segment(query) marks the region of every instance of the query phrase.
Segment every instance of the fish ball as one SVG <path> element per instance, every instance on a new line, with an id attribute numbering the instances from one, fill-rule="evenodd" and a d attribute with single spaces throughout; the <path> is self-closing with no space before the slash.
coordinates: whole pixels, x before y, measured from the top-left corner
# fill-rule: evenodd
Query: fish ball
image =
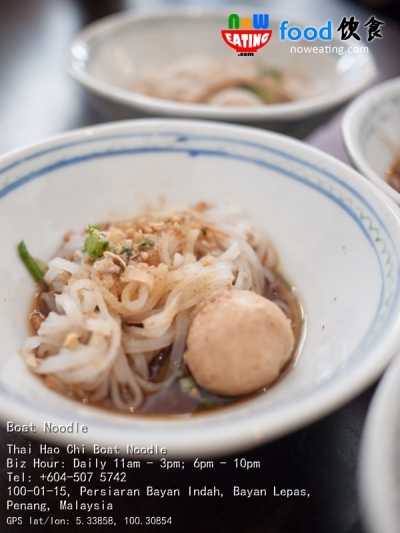
<path id="1" fill-rule="evenodd" d="M 184 358 L 196 382 L 205 389 L 217 394 L 231 396 L 248 394 L 271 384 L 275 381 L 291 357 L 294 346 L 294 338 L 290 321 L 275 303 L 251 291 L 240 290 L 228 292 L 205 306 L 203 310 L 194 318 L 188 334 L 187 347 Z"/>

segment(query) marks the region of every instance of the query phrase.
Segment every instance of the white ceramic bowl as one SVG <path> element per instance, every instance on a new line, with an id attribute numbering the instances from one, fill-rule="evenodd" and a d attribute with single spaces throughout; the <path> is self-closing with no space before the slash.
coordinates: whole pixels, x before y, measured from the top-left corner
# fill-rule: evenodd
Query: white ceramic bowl
<path id="1" fill-rule="evenodd" d="M 360 490 L 362 506 L 362 512 L 366 527 L 370 533 L 398 533 L 400 529 L 400 374 L 400 353 L 390 366 L 381 382 L 375 395 L 369 412 L 362 439 L 360 478 Z"/>
<path id="2" fill-rule="evenodd" d="M 237 53 L 224 42 L 220 31 L 227 28 L 229 11 L 206 11 L 198 9 L 176 10 L 147 15 L 137 15 L 131 12 L 124 12 L 93 23 L 81 32 L 72 43 L 68 65 L 70 74 L 89 92 L 95 105 L 109 117 L 115 119 L 151 116 L 162 117 L 197 118 L 226 121 L 262 127 L 298 137 L 304 136 L 319 125 L 325 122 L 346 102 L 368 86 L 377 73 L 372 53 L 348 53 L 349 43 L 335 39 L 321 43 L 343 48 L 343 55 L 332 53 L 290 53 L 291 46 L 311 46 L 318 42 L 280 40 L 278 29 L 281 19 L 270 17 L 270 24 L 273 34 L 270 42 L 256 53 L 254 58 L 246 57 L 237 57 Z M 236 60 L 243 63 L 256 60 L 283 70 L 303 75 L 318 90 L 318 94 L 306 100 L 248 108 L 227 107 L 203 104 L 187 104 L 154 98 L 133 92 L 131 88 L 137 75 L 150 66 L 156 67 L 189 55 L 210 56 L 214 58 Z M 304 26 L 305 24 L 290 20 L 290 25 Z"/>
<path id="3" fill-rule="evenodd" d="M 358 173 L 323 153 L 293 139 L 256 129 L 202 122 L 159 120 L 147 120 L 116 123 L 72 132 L 6 155 L 0 161 L 0 214 L 1 240 L 0 273 L 0 417 L 21 424 L 36 423 L 39 437 L 67 443 L 73 438 L 90 446 L 94 443 L 126 449 L 126 444 L 166 446 L 170 456 L 201 456 L 227 453 L 257 445 L 292 431 L 321 417 L 356 395 L 381 373 L 399 347 L 400 309 L 400 224 L 397 207 Z M 48 261 L 58 248 L 64 233 L 109 218 L 134 216 L 149 202 L 156 203 L 161 195 L 170 207 L 190 205 L 202 200 L 213 203 L 229 201 L 241 206 L 253 219 L 265 227 L 277 248 L 283 273 L 298 289 L 305 312 L 306 332 L 304 344 L 296 366 L 268 393 L 230 408 L 190 418 L 160 419 L 139 418 L 116 414 L 77 403 L 49 390 L 26 369 L 18 351 L 27 335 L 27 317 L 35 287 L 16 251 L 16 244 L 23 238 L 35 256 Z M 63 425 L 76 421 L 89 427 L 89 434 L 43 434 L 43 420 Z"/>
<path id="4" fill-rule="evenodd" d="M 400 78 L 395 78 L 374 87 L 356 99 L 348 108 L 343 118 L 342 130 L 345 147 L 354 166 L 363 174 L 398 204 L 400 205 L 400 194 L 385 181 L 386 171 L 394 162 L 396 148 L 399 155 L 400 151 Z"/>

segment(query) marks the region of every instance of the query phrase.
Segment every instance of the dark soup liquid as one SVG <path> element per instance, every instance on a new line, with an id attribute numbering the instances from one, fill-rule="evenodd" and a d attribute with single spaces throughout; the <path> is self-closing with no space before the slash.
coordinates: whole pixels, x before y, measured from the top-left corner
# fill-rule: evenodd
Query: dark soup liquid
<path id="1" fill-rule="evenodd" d="M 390 186 L 398 192 L 400 192 L 400 158 L 398 158 L 394 161 L 393 165 L 386 170 L 387 181 Z"/>
<path id="2" fill-rule="evenodd" d="M 154 416 L 163 417 L 177 415 L 196 415 L 240 403 L 265 393 L 272 385 L 249 395 L 234 397 L 220 396 L 207 391 L 198 386 L 193 380 L 187 367 L 183 364 L 179 378 L 174 381 L 167 387 L 158 392 L 146 395 L 144 403 L 130 415 Z M 304 316 L 301 305 L 296 295 L 296 291 L 277 271 L 272 271 L 270 281 L 267 281 L 264 296 L 277 304 L 291 321 L 293 331 L 295 339 L 295 346 L 291 358 L 280 374 L 275 383 L 283 378 L 290 370 L 295 363 L 299 352 L 303 331 Z M 30 320 L 31 333 L 35 334 L 41 322 L 49 314 L 49 309 L 41 296 L 46 290 L 46 286 L 44 285 L 39 288 L 34 300 Z M 170 354 L 170 347 L 160 350 L 150 365 L 150 379 L 154 382 L 160 381 L 164 377 Z M 96 403 L 90 401 L 81 394 L 79 390 L 72 387 L 64 387 L 63 394 L 80 402 L 116 412 L 109 399 Z M 47 376 L 42 379 L 49 388 L 60 390 L 60 384 L 55 382 L 53 376 Z"/>

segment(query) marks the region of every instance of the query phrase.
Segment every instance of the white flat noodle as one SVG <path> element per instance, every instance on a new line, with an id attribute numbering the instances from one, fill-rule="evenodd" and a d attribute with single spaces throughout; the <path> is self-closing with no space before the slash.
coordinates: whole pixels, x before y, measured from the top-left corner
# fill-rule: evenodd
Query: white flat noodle
<path id="1" fill-rule="evenodd" d="M 219 260 L 221 261 L 228 260 L 233 260 L 237 258 L 240 254 L 240 249 L 239 245 L 237 241 L 233 241 L 233 242 L 229 248 L 219 256 Z"/>
<path id="2" fill-rule="evenodd" d="M 57 308 L 55 302 L 55 298 L 53 294 L 47 292 L 43 292 L 41 295 L 42 300 L 45 302 L 50 311 L 52 311 L 57 312 Z"/>
<path id="3" fill-rule="evenodd" d="M 50 312 L 46 320 L 42 322 L 42 323 L 38 331 L 38 334 L 44 337 L 48 337 L 64 339 L 66 333 L 73 330 L 73 326 L 69 317 L 65 315 L 60 315 L 54 312 Z"/>
<path id="4" fill-rule="evenodd" d="M 83 316 L 83 314 L 81 310 L 76 303 L 68 293 L 65 292 L 55 297 L 57 309 L 64 314 L 70 319 L 72 325 L 76 328 L 83 330 L 85 327 Z"/>
<path id="5" fill-rule="evenodd" d="M 51 260 L 45 278 L 50 290 L 42 296 L 52 310 L 38 329 L 38 335 L 27 339 L 20 351 L 32 371 L 43 376 L 52 376 L 54 386 L 64 393 L 74 386 L 79 397 L 86 397 L 93 402 L 109 397 L 116 408 L 127 411 L 135 410 L 144 400 L 144 395 L 154 393 L 169 385 L 178 375 L 191 321 L 210 299 L 215 299 L 227 290 L 253 290 L 260 294 L 275 262 L 275 254 L 262 230 L 249 222 L 235 205 L 207 210 L 178 212 L 173 216 L 184 224 L 174 223 L 173 231 L 164 231 L 149 239 L 149 245 L 130 259 L 124 254 L 124 260 L 113 252 L 107 252 L 102 260 L 105 268 L 95 268 L 96 264 L 86 260 L 87 255 L 81 252 L 84 236 L 75 233 L 63 247 L 61 253 L 74 258 L 75 263 L 59 256 Z M 154 383 L 149 380 L 151 362 L 159 351 L 170 346 L 171 350 L 165 381 Z M 116 236 L 124 240 L 124 232 L 117 227 L 101 233 L 110 242 Z M 150 265 L 143 264 L 150 255 L 154 259 Z M 158 219 L 149 214 L 149 223 Z"/>
<path id="6" fill-rule="evenodd" d="M 102 335 L 108 336 L 110 335 L 112 331 L 112 327 L 110 323 L 106 320 L 101 318 L 86 318 L 85 323 L 87 330 L 93 332 L 98 332 L 102 333 Z"/>
<path id="7" fill-rule="evenodd" d="M 93 361 L 97 356 L 98 351 L 97 348 L 85 346 L 81 346 L 80 348 L 74 351 L 65 348 L 61 348 L 59 354 L 55 356 L 51 356 L 43 360 L 38 367 L 36 371 L 40 374 L 45 374 L 58 372 L 76 367 L 83 366 L 88 363 Z"/>
<path id="8" fill-rule="evenodd" d="M 28 355 L 32 353 L 32 351 L 36 349 L 41 343 L 41 338 L 38 336 L 32 336 L 27 339 L 23 345 L 21 349 L 21 354 L 24 358 L 25 359 Z"/>
<path id="9" fill-rule="evenodd" d="M 146 356 L 142 353 L 137 353 L 133 355 L 132 354 L 131 358 L 134 364 L 135 368 L 141 376 L 147 379 L 148 378 L 150 373 Z"/>
<path id="10" fill-rule="evenodd" d="M 129 337 L 123 342 L 124 352 L 133 354 L 149 352 L 162 349 L 170 345 L 174 339 L 175 333 L 174 328 L 172 327 L 162 335 L 161 335 L 156 338 L 144 338 L 137 335 L 131 338 Z M 139 331 L 143 331 L 142 329 Z"/>
<path id="11" fill-rule="evenodd" d="M 184 256 L 179 253 L 175 253 L 174 258 L 173 264 L 173 268 L 176 269 L 180 267 L 184 262 Z"/>
<path id="12" fill-rule="evenodd" d="M 123 291 L 121 296 L 121 300 L 123 304 L 129 313 L 141 312 L 144 307 L 149 295 L 149 291 L 146 285 L 140 284 L 137 292 L 136 288 L 138 284 L 137 282 L 130 282 L 127 286 Z M 133 300 L 132 296 L 136 297 Z"/>
<path id="13" fill-rule="evenodd" d="M 80 270 L 80 265 L 67 260 L 60 257 L 57 257 L 48 262 L 48 270 L 45 275 L 44 279 L 47 284 L 51 283 L 55 277 L 53 272 L 58 271 L 65 271 L 71 274 L 77 274 Z"/>

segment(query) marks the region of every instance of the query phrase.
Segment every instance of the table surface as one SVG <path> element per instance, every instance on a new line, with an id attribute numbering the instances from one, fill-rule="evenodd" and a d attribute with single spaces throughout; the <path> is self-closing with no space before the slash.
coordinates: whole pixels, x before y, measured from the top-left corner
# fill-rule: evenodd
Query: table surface
<path id="1" fill-rule="evenodd" d="M 143 515 L 174 516 L 174 523 L 169 530 L 174 532 L 187 531 L 258 533 L 361 533 L 365 531 L 361 520 L 357 489 L 357 472 L 360 441 L 365 418 L 376 384 L 349 403 L 321 420 L 292 434 L 239 456 L 253 463 L 259 461 L 263 468 L 238 474 L 236 468 L 219 469 L 197 472 L 191 467 L 173 474 L 174 486 L 186 486 L 192 483 L 198 487 L 218 485 L 224 489 L 239 484 L 246 488 L 269 487 L 306 489 L 311 498 L 234 498 L 195 499 L 182 496 L 175 501 L 153 503 L 151 498 L 141 496 L 135 503 Z M 74 82 L 66 73 L 65 60 L 69 44 L 76 33 L 89 22 L 117 11 L 132 8 L 138 11 L 155 10 L 161 5 L 199 5 L 201 2 L 162 2 L 150 0 L 109 1 L 95 0 L 0 0 L 0 154 L 46 137 L 72 129 L 103 122 L 104 118 L 91 108 Z M 276 10 L 294 16 L 301 13 L 303 17 L 340 20 L 344 16 L 354 15 L 362 20 L 374 13 L 358 5 L 332 0 L 306 0 L 296 4 L 288 0 L 272 0 L 268 5 L 269 14 Z M 381 15 L 385 22 L 384 39 L 372 42 L 370 46 L 380 70 L 379 82 L 400 75 L 400 64 L 394 50 L 400 50 L 400 33 L 397 24 Z M 339 114 L 305 140 L 348 163 L 341 139 Z M 7 434 L 4 428 L 0 428 L 1 501 L 0 516 L 1 531 L 13 531 L 16 526 L 5 526 L 5 495 L 9 485 L 5 473 L 7 443 L 26 447 L 27 441 L 23 437 Z M 160 484 L 160 470 L 142 469 L 135 472 L 135 487 Z M 120 498 L 112 513 L 125 517 L 127 501 Z M 62 533 L 68 528 L 47 524 L 43 529 Z M 57 459 L 71 461 L 71 457 L 63 449 Z M 40 442 L 32 441 L 32 455 L 38 454 Z M 222 0 L 202 4 L 210 6 L 229 5 Z M 71 499 L 78 498 L 77 487 L 70 486 Z M 29 467 L 26 475 L 37 475 L 37 471 Z M 263 5 L 254 0 L 250 5 Z M 58 498 L 47 496 L 50 502 Z"/>

